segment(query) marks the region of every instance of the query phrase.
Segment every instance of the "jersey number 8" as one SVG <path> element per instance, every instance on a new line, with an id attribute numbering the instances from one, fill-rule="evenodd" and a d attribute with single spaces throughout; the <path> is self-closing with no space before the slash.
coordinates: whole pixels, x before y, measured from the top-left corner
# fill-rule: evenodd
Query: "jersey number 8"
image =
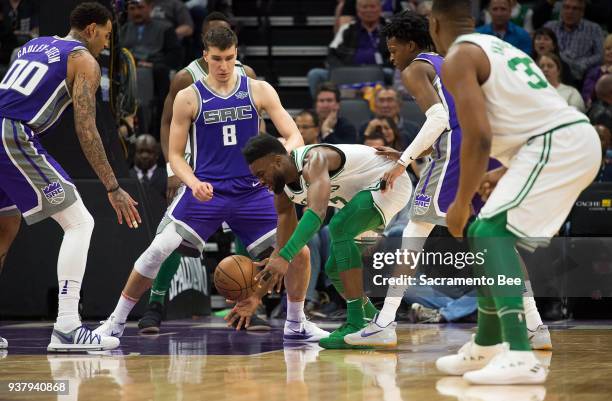
<path id="1" fill-rule="evenodd" d="M 237 144 L 236 131 L 236 126 L 234 125 L 226 125 L 222 127 L 223 139 L 223 145 L 226 146 L 230 146 L 235 145 Z"/>
<path id="2" fill-rule="evenodd" d="M 26 96 L 31 95 L 34 90 L 38 85 L 48 70 L 48 66 L 39 62 L 23 60 L 16 60 L 8 71 L 0 84 L 0 90 L 12 89 Z"/>

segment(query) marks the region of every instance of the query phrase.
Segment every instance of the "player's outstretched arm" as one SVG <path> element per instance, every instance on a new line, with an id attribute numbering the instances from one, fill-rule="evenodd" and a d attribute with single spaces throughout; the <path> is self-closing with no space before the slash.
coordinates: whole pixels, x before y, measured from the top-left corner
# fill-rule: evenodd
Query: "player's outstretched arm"
<path id="1" fill-rule="evenodd" d="M 208 183 L 202 182 L 197 178 L 184 158 L 185 150 L 190 126 L 198 111 L 198 99 L 192 88 L 187 88 L 178 92 L 174 102 L 169 141 L 169 159 L 172 169 L 178 178 L 188 186 L 192 191 L 194 197 L 201 201 L 207 201 L 211 199 L 213 195 L 213 187 Z"/>
<path id="2" fill-rule="evenodd" d="M 137 203 L 132 199 L 130 195 L 121 188 L 109 163 L 96 126 L 96 100 L 95 95 L 100 82 L 100 69 L 96 60 L 87 51 L 77 51 L 70 55 L 68 66 L 68 77 L 72 84 L 72 94 L 74 113 L 75 130 L 82 149 L 89 163 L 107 190 L 109 200 L 117 214 L 119 225 L 125 217 L 129 227 L 137 228 L 142 221 L 136 208 Z"/>
<path id="3" fill-rule="evenodd" d="M 254 101 L 256 106 L 259 111 L 264 111 L 268 114 L 279 133 L 286 141 L 284 145 L 288 152 L 304 145 L 303 139 L 294 121 L 289 114 L 283 107 L 277 93 L 271 85 L 264 81 L 252 81 Z"/>
<path id="4" fill-rule="evenodd" d="M 490 64 L 483 51 L 477 46 L 467 43 L 460 44 L 449 53 L 443 65 L 442 78 L 446 87 L 451 93 L 454 99 L 460 125 L 462 129 L 462 142 L 460 158 L 461 166 L 459 186 L 455 200 L 449 208 L 447 215 L 448 230 L 456 237 L 461 237 L 470 214 L 470 207 L 471 199 L 478 190 L 483 177 L 487 169 L 491 146 L 492 134 L 490 125 L 486 113 L 486 106 L 484 94 L 480 85 L 487 80 L 490 74 Z"/>

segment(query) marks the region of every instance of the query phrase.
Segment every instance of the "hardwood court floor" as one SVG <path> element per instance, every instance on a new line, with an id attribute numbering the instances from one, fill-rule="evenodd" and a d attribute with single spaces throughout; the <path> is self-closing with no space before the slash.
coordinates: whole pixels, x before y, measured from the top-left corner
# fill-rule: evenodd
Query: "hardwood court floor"
<path id="1" fill-rule="evenodd" d="M 571 322 L 551 327 L 555 352 L 539 352 L 539 358 L 552 363 L 548 382 L 541 386 L 470 386 L 461 379 L 444 377 L 435 370 L 434 362 L 437 357 L 454 351 L 470 337 L 473 328 L 468 325 L 400 325 L 398 332 L 400 343 L 398 349 L 383 351 L 325 351 L 315 346 L 288 346 L 283 348 L 280 328 L 264 335 L 225 330 L 218 320 L 203 321 L 172 321 L 163 326 L 162 335 L 151 337 L 138 336 L 133 323 L 126 331 L 120 350 L 96 355 L 45 354 L 51 325 L 38 323 L 1 325 L 0 333 L 9 340 L 10 349 L 0 355 L 0 400 L 34 400 L 137 401 L 144 400 L 167 401 L 199 400 L 206 401 L 238 400 L 253 401 L 273 401 L 280 400 L 303 401 L 327 400 L 336 401 L 480 400 L 493 401 L 582 400 L 612 400 L 612 326 L 600 322 L 593 325 Z M 69 395 L 46 394 L 37 392 L 17 393 L 8 391 L 8 382 L 45 382 L 68 380 Z"/>

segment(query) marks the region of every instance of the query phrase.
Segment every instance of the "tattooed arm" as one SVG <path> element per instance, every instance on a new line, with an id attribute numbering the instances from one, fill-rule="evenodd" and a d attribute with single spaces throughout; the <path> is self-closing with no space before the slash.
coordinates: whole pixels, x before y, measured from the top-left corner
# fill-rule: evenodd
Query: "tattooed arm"
<path id="1" fill-rule="evenodd" d="M 125 191 L 120 188 L 114 173 L 109 163 L 96 126 L 96 100 L 95 95 L 100 83 L 100 69 L 98 63 L 88 52 L 82 50 L 71 53 L 68 64 L 68 82 L 72 82 L 72 95 L 74 112 L 75 130 L 84 154 L 93 169 L 106 188 L 110 202 L 117 213 L 119 224 L 125 218 L 129 227 L 137 227 L 141 220 L 136 207 L 137 203 Z"/>

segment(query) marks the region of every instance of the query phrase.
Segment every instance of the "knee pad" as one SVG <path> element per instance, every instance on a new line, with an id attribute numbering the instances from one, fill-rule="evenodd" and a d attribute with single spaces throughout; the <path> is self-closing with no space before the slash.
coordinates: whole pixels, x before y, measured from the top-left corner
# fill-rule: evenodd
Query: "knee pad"
<path id="1" fill-rule="evenodd" d="M 62 228 L 65 233 L 79 230 L 79 235 L 84 235 L 90 237 L 94 227 L 94 220 L 89 212 L 80 198 L 77 201 L 67 208 L 51 216 Z"/>
<path id="2" fill-rule="evenodd" d="M 167 225 L 161 233 L 157 234 L 150 246 L 142 253 L 135 263 L 134 270 L 143 276 L 151 279 L 155 279 L 162 263 L 182 242 L 182 237 L 177 233 L 173 223 Z"/>

